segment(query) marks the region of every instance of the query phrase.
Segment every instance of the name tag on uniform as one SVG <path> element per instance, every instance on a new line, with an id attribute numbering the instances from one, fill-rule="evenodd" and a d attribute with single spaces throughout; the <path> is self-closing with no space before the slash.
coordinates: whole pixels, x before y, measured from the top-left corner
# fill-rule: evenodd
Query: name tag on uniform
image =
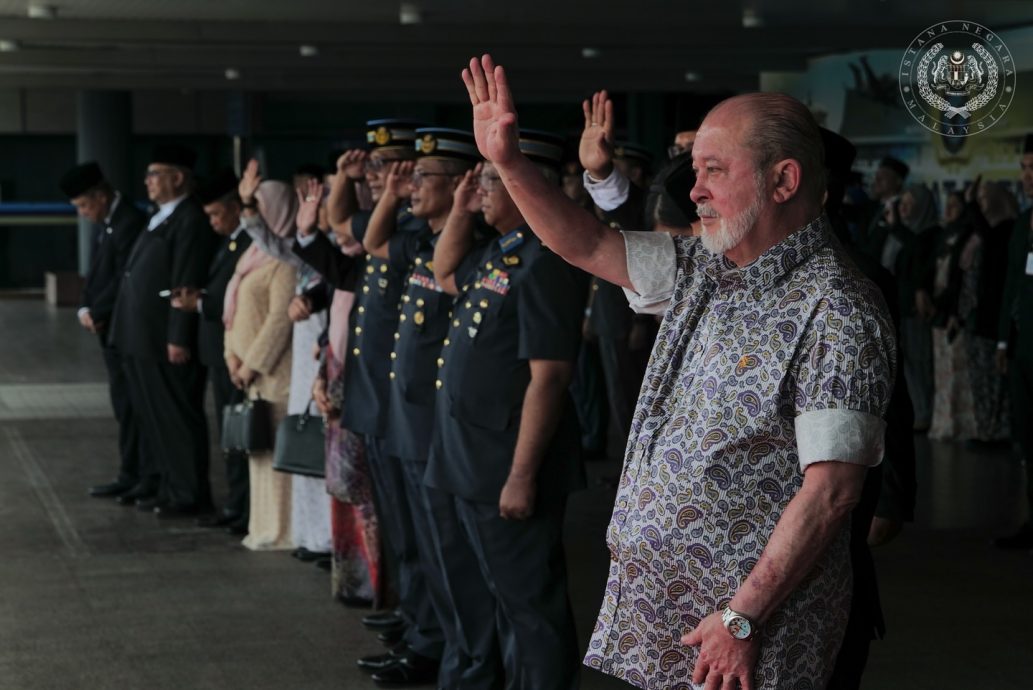
<path id="1" fill-rule="evenodd" d="M 1027 254 L 1025 270 L 1025 274 L 1033 276 L 1033 250 Z"/>

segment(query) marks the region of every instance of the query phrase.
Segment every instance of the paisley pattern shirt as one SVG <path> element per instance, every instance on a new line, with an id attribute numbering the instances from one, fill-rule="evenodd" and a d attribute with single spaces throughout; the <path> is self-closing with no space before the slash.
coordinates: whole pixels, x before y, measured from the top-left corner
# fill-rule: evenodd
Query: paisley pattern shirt
<path id="1" fill-rule="evenodd" d="M 600 613 L 584 663 L 639 687 L 669 690 L 701 688 L 690 681 L 699 649 L 681 646 L 679 637 L 728 604 L 757 562 L 783 511 L 802 485 L 805 466 L 816 461 L 840 461 L 875 466 L 882 460 L 883 417 L 893 384 L 896 356 L 892 325 L 878 289 L 861 275 L 832 237 L 824 215 L 797 231 L 742 269 L 705 250 L 698 239 L 651 233 L 625 233 L 629 273 L 640 308 L 666 306 L 664 318 L 641 390 L 626 451 L 626 460 L 607 536 L 612 563 Z M 839 648 L 849 608 L 851 572 L 847 523 L 814 568 L 761 630 L 761 650 L 755 677 L 758 689 L 823 688 Z"/>

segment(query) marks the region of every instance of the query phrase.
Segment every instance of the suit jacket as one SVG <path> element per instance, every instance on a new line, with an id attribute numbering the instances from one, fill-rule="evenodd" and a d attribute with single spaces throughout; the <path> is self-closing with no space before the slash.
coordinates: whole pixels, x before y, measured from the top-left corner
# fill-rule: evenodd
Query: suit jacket
<path id="1" fill-rule="evenodd" d="M 233 275 L 237 262 L 243 253 L 250 245 L 252 241 L 248 233 L 241 231 L 234 240 L 228 237 L 222 238 L 209 269 L 205 290 L 201 303 L 201 315 L 198 334 L 198 353 L 201 363 L 208 367 L 217 366 L 225 366 L 224 351 L 224 327 L 222 321 L 225 293 L 227 286 Z"/>
<path id="2" fill-rule="evenodd" d="M 126 197 L 122 196 L 108 223 L 100 225 L 95 236 L 91 265 L 87 274 L 81 300 L 81 307 L 88 308 L 95 323 L 110 324 L 123 273 L 133 246 L 139 234 L 146 227 L 146 215 L 132 204 Z"/>
<path id="3" fill-rule="evenodd" d="M 196 352 L 198 315 L 171 308 L 170 298 L 159 296 L 161 291 L 184 287 L 199 287 L 205 285 L 218 237 L 212 231 L 200 204 L 190 196 L 181 202 L 170 216 L 153 230 L 140 232 L 127 261 L 113 315 L 109 342 L 125 354 L 142 359 L 166 359 L 168 344 L 176 344 Z"/>

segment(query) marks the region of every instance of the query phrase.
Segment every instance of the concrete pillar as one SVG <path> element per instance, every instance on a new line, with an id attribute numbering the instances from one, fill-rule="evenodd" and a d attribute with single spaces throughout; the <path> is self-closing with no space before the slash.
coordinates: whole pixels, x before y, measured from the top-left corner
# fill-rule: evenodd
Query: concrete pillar
<path id="1" fill-rule="evenodd" d="M 143 171 L 132 171 L 131 144 L 132 130 L 130 93 L 125 91 L 82 91 L 77 94 L 77 162 L 97 161 L 113 186 L 125 194 L 135 187 L 132 183 L 135 175 L 142 176 Z M 93 229 L 88 221 L 79 219 L 79 270 L 82 275 L 88 270 L 92 248 L 91 240 Z"/>

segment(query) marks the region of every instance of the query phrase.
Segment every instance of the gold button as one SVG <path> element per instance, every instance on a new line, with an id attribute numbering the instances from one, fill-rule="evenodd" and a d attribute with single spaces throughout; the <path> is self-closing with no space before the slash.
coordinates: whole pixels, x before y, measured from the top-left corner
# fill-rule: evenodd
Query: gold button
<path id="1" fill-rule="evenodd" d="M 595 291 L 596 291 L 599 289 L 599 285 L 597 284 L 593 284 L 592 286 L 592 290 Z"/>
<path id="2" fill-rule="evenodd" d="M 442 367 L 444 364 L 444 359 L 442 358 L 438 358 L 437 363 L 438 367 Z"/>
<path id="3" fill-rule="evenodd" d="M 389 373 L 389 378 L 392 380 L 394 380 L 396 375 L 395 374 L 393 371 Z"/>
<path id="4" fill-rule="evenodd" d="M 382 264 L 380 267 L 380 272 L 382 273 L 386 273 L 388 270 L 388 268 L 386 264 Z"/>
<path id="5" fill-rule="evenodd" d="M 480 324 L 482 321 L 482 316 L 481 312 L 475 312 L 473 315 L 472 319 L 475 324 Z"/>
<path id="6" fill-rule="evenodd" d="M 416 303 L 417 307 L 422 307 L 425 305 L 425 301 L 421 298 L 420 298 L 416 300 Z"/>
<path id="7" fill-rule="evenodd" d="M 437 389 L 441 389 L 443 385 L 443 383 L 439 378 L 435 383 Z"/>
<path id="8" fill-rule="evenodd" d="M 370 274 L 374 273 L 374 268 L 372 265 L 368 265 L 366 270 L 368 274 Z"/>
<path id="9" fill-rule="evenodd" d="M 358 313 L 361 314 L 365 313 L 365 309 L 363 306 L 359 306 L 358 309 Z"/>
<path id="10" fill-rule="evenodd" d="M 391 352 L 390 354 L 390 358 L 393 360 L 397 359 L 397 353 L 395 352 Z"/>
<path id="11" fill-rule="evenodd" d="M 459 327 L 460 325 L 460 321 L 457 319 L 453 321 L 453 326 L 455 327 Z"/>
<path id="12" fill-rule="evenodd" d="M 488 262 L 486 265 L 487 270 L 493 270 L 494 267 L 492 262 Z"/>
<path id="13" fill-rule="evenodd" d="M 450 345 L 450 339 L 446 338 L 443 343 L 446 347 Z"/>
<path id="14" fill-rule="evenodd" d="M 423 262 L 422 258 L 418 257 L 414 260 L 415 265 L 419 266 L 422 265 Z"/>
<path id="15" fill-rule="evenodd" d="M 480 308 L 484 309 L 488 307 L 489 303 L 487 299 L 482 299 L 479 304 Z"/>
<path id="16" fill-rule="evenodd" d="M 362 331 L 362 330 L 361 326 L 356 326 L 354 330 L 355 334 L 357 335 L 361 335 Z"/>
<path id="17" fill-rule="evenodd" d="M 354 356 L 359 356 L 360 354 L 360 349 L 356 347 L 352 351 Z"/>
<path id="18" fill-rule="evenodd" d="M 403 322 L 407 320 L 407 316 L 403 313 L 402 313 L 399 318 L 401 322 L 402 321 Z"/>
<path id="19" fill-rule="evenodd" d="M 394 338 L 397 342 L 400 338 L 400 333 L 396 332 L 394 335 Z"/>
<path id="20" fill-rule="evenodd" d="M 518 232 L 516 236 L 517 238 L 522 239 L 523 239 L 524 235 L 522 232 Z"/>
<path id="21" fill-rule="evenodd" d="M 363 292 L 364 294 L 368 294 L 370 292 L 370 288 L 368 285 L 364 285 L 366 286 L 363 286 Z"/>
<path id="22" fill-rule="evenodd" d="M 479 289 L 482 287 L 482 283 L 480 281 L 476 281 L 478 282 L 475 282 L 474 287 L 475 289 Z"/>
<path id="23" fill-rule="evenodd" d="M 464 306 L 465 306 L 466 309 L 468 309 L 472 307 L 472 301 L 467 301 Z"/>
<path id="24" fill-rule="evenodd" d="M 403 295 L 402 298 L 403 302 L 408 303 L 410 302 L 411 298 L 409 295 Z"/>

